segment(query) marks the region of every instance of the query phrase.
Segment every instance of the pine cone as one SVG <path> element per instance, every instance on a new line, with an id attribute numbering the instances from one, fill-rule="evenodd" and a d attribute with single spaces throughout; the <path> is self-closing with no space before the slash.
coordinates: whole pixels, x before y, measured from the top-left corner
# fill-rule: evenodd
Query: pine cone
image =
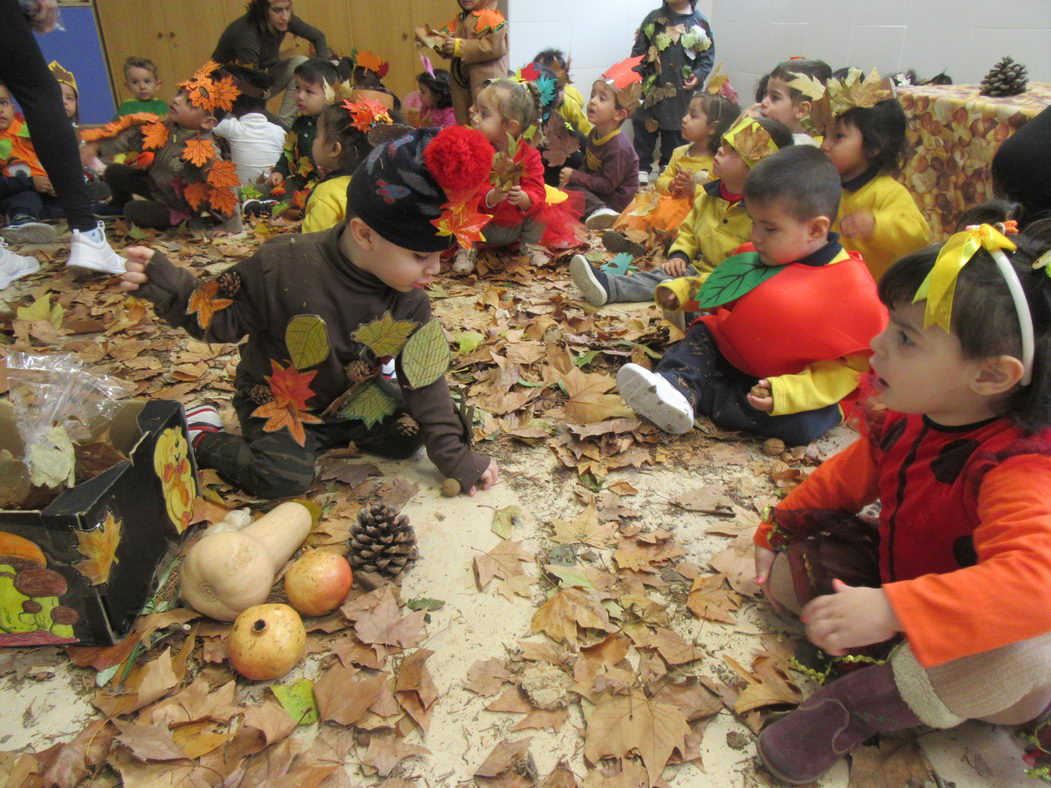
<path id="1" fill-rule="evenodd" d="M 1004 57 L 989 71 L 982 81 L 980 90 L 980 94 L 995 97 L 1000 97 L 1017 95 L 1026 91 L 1027 87 L 1027 71 L 1024 65 L 1014 62 L 1011 57 Z"/>
<path id="2" fill-rule="evenodd" d="M 241 278 L 238 272 L 230 270 L 217 275 L 216 280 L 219 286 L 219 295 L 224 298 L 233 298 L 237 296 L 241 288 Z"/>
<path id="3" fill-rule="evenodd" d="M 419 432 L 419 425 L 413 417 L 407 413 L 404 413 L 396 419 L 394 424 L 395 428 L 400 435 L 407 437 L 411 437 L 415 435 Z"/>
<path id="4" fill-rule="evenodd" d="M 418 558 L 415 535 L 406 515 L 398 515 L 398 510 L 390 506 L 377 503 L 364 508 L 359 512 L 358 521 L 351 529 L 348 559 L 355 570 L 373 572 L 388 578 L 396 577 Z"/>
<path id="5" fill-rule="evenodd" d="M 347 364 L 345 368 L 345 374 L 349 382 L 355 385 L 363 382 L 373 375 L 373 367 L 365 361 L 361 360 L 356 360 Z"/>
<path id="6" fill-rule="evenodd" d="M 259 405 L 263 405 L 271 401 L 273 397 L 272 392 L 269 386 L 265 384 L 254 384 L 249 391 L 249 396 L 252 401 Z"/>

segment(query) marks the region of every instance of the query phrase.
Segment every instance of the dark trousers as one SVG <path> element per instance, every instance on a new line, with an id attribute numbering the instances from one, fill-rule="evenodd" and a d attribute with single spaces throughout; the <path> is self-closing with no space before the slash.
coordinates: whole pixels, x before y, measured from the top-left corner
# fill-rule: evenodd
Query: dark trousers
<path id="1" fill-rule="evenodd" d="M 722 357 L 706 325 L 696 323 L 682 340 L 670 346 L 655 369 L 686 397 L 696 412 L 707 416 L 724 429 L 749 431 L 763 436 L 781 438 L 787 445 L 804 445 L 823 434 L 841 421 L 840 408 L 835 404 L 811 411 L 775 416 L 755 409 L 747 402 L 747 395 L 757 380 L 736 368 Z"/>
<path id="2" fill-rule="evenodd" d="M 33 190 L 26 190 L 10 196 L 0 202 L 0 213 L 5 213 L 9 221 L 13 220 L 17 217 L 28 218 L 36 220 L 43 219 L 55 219 L 62 218 L 63 214 L 61 206 L 57 199 Z"/>
<path id="3" fill-rule="evenodd" d="M 6 85 L 22 109 L 31 132 L 35 149 L 52 183 L 71 229 L 86 231 L 96 228 L 97 221 L 92 212 L 90 199 L 83 175 L 79 155 L 79 145 L 72 127 L 64 112 L 59 85 L 49 70 L 32 31 L 17 0 L 0 0 L 0 82 Z"/>
<path id="4" fill-rule="evenodd" d="M 164 204 L 152 199 L 153 191 L 149 177 L 144 170 L 120 164 L 111 164 L 106 168 L 103 178 L 111 190 L 111 199 L 114 205 L 123 208 L 125 217 L 138 227 L 162 230 L 172 227 L 169 209 Z M 132 200 L 135 195 L 148 198 L 144 200 Z"/>
<path id="5" fill-rule="evenodd" d="M 360 421 L 340 421 L 316 425 L 304 425 L 306 445 L 300 446 L 285 427 L 272 433 L 263 431 L 264 419 L 250 416 L 258 404 L 238 394 L 233 403 L 241 425 L 242 437 L 226 433 L 211 433 L 203 435 L 195 450 L 196 461 L 202 467 L 215 469 L 224 480 L 258 497 L 272 499 L 300 495 L 310 487 L 315 477 L 315 461 L 322 451 L 345 447 L 352 441 L 361 449 L 380 456 L 399 459 L 411 456 L 422 444 L 422 435 L 403 436 L 393 427 L 400 411 L 369 429 Z"/>
<path id="6" fill-rule="evenodd" d="M 656 131 L 649 131 L 644 121 L 633 118 L 632 123 L 634 139 L 634 147 L 639 160 L 639 172 L 649 172 L 652 168 L 658 135 L 660 136 L 660 158 L 659 165 L 662 170 L 668 164 L 675 148 L 683 145 L 684 141 L 679 130 L 660 129 Z"/>

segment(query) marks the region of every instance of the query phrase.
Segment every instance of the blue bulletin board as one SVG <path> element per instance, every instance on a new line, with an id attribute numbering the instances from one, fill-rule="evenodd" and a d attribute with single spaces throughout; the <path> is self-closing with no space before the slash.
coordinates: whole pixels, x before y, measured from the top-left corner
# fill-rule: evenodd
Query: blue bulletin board
<path id="1" fill-rule="evenodd" d="M 78 84 L 80 122 L 85 124 L 104 123 L 110 121 L 116 113 L 114 98 L 109 80 L 108 69 L 93 9 L 90 3 L 68 3 L 60 3 L 60 19 L 63 30 L 58 29 L 46 34 L 35 34 L 46 61 L 56 60 L 65 68 L 73 73 Z"/>

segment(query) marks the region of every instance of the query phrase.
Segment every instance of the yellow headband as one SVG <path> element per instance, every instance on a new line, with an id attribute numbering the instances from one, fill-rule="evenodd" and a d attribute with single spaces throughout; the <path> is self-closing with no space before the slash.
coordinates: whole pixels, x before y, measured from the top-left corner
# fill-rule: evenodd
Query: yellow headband
<path id="1" fill-rule="evenodd" d="M 76 80 L 73 73 L 64 68 L 56 59 L 49 63 L 48 67 L 56 80 L 61 84 L 65 84 L 72 88 L 75 93 L 79 96 L 79 92 Z"/>
<path id="2" fill-rule="evenodd" d="M 1034 354 L 1034 334 L 1030 310 L 1018 276 L 1004 252 L 1017 250 L 1017 246 L 998 229 L 987 224 L 969 227 L 951 236 L 942 247 L 932 268 L 917 290 L 912 303 L 925 299 L 924 328 L 937 325 L 947 332 L 951 332 L 951 321 L 955 286 L 960 272 L 980 249 L 984 249 L 993 259 L 1010 292 L 1019 321 L 1024 373 L 1020 384 L 1027 385 L 1031 379 Z"/>
<path id="3" fill-rule="evenodd" d="M 733 148 L 742 158 L 750 169 L 760 161 L 778 150 L 778 147 L 768 132 L 754 118 L 743 116 L 723 135 L 722 140 Z"/>
<path id="4" fill-rule="evenodd" d="M 873 68 L 867 77 L 859 69 L 851 68 L 844 79 L 831 79 L 826 86 L 831 117 L 836 118 L 855 108 L 871 108 L 881 101 L 894 97 L 888 81 L 881 79 L 876 68 Z"/>

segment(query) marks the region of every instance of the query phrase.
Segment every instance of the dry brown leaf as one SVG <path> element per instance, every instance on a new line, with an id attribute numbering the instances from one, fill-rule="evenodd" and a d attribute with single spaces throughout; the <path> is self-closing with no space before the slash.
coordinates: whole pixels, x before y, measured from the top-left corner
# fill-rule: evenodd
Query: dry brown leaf
<path id="1" fill-rule="evenodd" d="M 170 648 L 166 648 L 159 657 L 149 662 L 136 666 L 131 673 L 122 694 L 115 695 L 101 691 L 97 692 L 92 701 L 94 705 L 110 717 L 122 716 L 137 710 L 167 695 L 178 686 L 179 680 L 173 669 L 172 657 Z"/>
<path id="2" fill-rule="evenodd" d="M 336 655 L 344 666 L 349 667 L 353 664 L 363 667 L 378 670 L 382 668 L 386 658 L 386 649 L 382 646 L 376 646 L 370 647 L 362 644 L 353 633 L 348 633 L 337 640 L 329 642 L 328 647 L 330 652 Z M 384 652 L 382 657 L 376 653 L 378 648 Z"/>
<path id="3" fill-rule="evenodd" d="M 382 673 L 359 680 L 354 678 L 359 671 L 335 665 L 314 683 L 314 693 L 321 719 L 349 726 L 359 722 L 377 698 L 387 679 L 387 675 Z"/>
<path id="4" fill-rule="evenodd" d="M 568 717 L 568 709 L 562 709 L 550 710 L 532 709 L 527 716 L 511 728 L 512 732 L 528 729 L 538 729 L 549 728 L 557 734 Z"/>
<path id="5" fill-rule="evenodd" d="M 589 504 L 578 516 L 571 521 L 557 519 L 553 520 L 554 530 L 553 541 L 560 544 L 569 544 L 580 543 L 599 548 L 610 546 L 616 541 L 615 531 L 616 523 L 608 522 L 600 526 L 597 512 L 594 504 Z"/>
<path id="6" fill-rule="evenodd" d="M 663 627 L 657 627 L 644 642 L 638 642 L 639 647 L 654 648 L 669 665 L 682 665 L 704 657 L 704 653 L 689 643 L 678 633 Z"/>
<path id="7" fill-rule="evenodd" d="M 535 613 L 532 620 L 531 630 L 534 634 L 543 632 L 556 641 L 575 645 L 578 641 L 578 627 L 585 629 L 589 628 L 607 631 L 611 628 L 608 613 L 598 600 L 582 590 L 573 588 L 560 588 Z"/>
<path id="8" fill-rule="evenodd" d="M 523 574 L 511 577 L 500 582 L 497 586 L 497 592 L 509 601 L 514 601 L 514 597 L 516 596 L 528 599 L 532 597 L 532 588 L 537 583 L 537 578 Z"/>
<path id="9" fill-rule="evenodd" d="M 116 720 L 113 722 L 120 732 L 115 739 L 116 743 L 126 748 L 138 761 L 166 761 L 183 759 L 187 757 L 173 739 L 171 731 L 165 726 L 161 726 Z"/>
<path id="10" fill-rule="evenodd" d="M 671 499 L 671 504 L 688 511 L 719 515 L 732 515 L 733 500 L 727 495 L 725 485 L 714 485 L 703 486 L 683 493 Z"/>
<path id="11" fill-rule="evenodd" d="M 685 751 L 685 738 L 691 732 L 684 716 L 677 707 L 647 698 L 637 689 L 626 696 L 606 696 L 599 699 L 587 722 L 584 753 L 589 763 L 594 764 L 607 757 L 624 758 L 634 751 L 638 752 L 645 766 L 651 784 L 656 782 L 673 752 L 677 750 L 681 753 Z"/>
<path id="12" fill-rule="evenodd" d="M 897 788 L 901 786 L 922 786 L 935 782 L 933 772 L 916 746 L 915 741 L 909 738 L 881 738 L 877 746 L 865 746 L 857 748 L 850 756 L 850 768 L 848 788 Z"/>
<path id="13" fill-rule="evenodd" d="M 523 564 L 532 561 L 533 556 L 522 547 L 523 542 L 504 539 L 488 552 L 475 557 L 474 562 L 475 577 L 479 590 L 483 590 L 494 577 L 505 579 L 524 574 Z"/>
<path id="14" fill-rule="evenodd" d="M 222 730 L 225 726 L 219 723 L 208 720 L 203 720 L 176 727 L 172 732 L 175 743 L 188 759 L 196 759 L 211 752 L 224 745 L 235 736 L 235 732 Z"/>
<path id="15" fill-rule="evenodd" d="M 568 650 L 546 639 L 542 641 L 519 640 L 519 645 L 522 650 L 522 656 L 525 660 L 549 663 L 557 667 L 565 665 L 572 657 Z"/>
<path id="16" fill-rule="evenodd" d="M 630 418 L 634 415 L 619 396 L 605 393 L 615 386 L 615 381 L 609 375 L 594 373 L 585 373 L 578 368 L 574 368 L 563 377 L 562 382 L 569 397 L 565 407 L 567 417 L 578 424 L 590 424 L 620 417 Z"/>
<path id="17" fill-rule="evenodd" d="M 252 739 L 257 746 L 250 752 L 256 752 L 276 743 L 285 740 L 296 728 L 297 724 L 278 702 L 269 699 L 259 706 L 252 706 L 245 709 L 241 727 L 238 732 L 238 738 L 244 737 Z"/>
<path id="18" fill-rule="evenodd" d="M 732 588 L 738 593 L 747 596 L 755 596 L 759 589 L 755 582 L 754 543 L 750 533 L 745 533 L 740 536 L 726 548 L 710 559 L 709 563 L 716 571 L 725 575 Z"/>
<path id="19" fill-rule="evenodd" d="M 776 705 L 798 705 L 803 699 L 802 693 L 777 666 L 774 660 L 766 656 L 757 657 L 753 663 L 752 672 L 745 671 L 741 666 L 729 657 L 724 656 L 724 660 L 749 683 L 734 700 L 734 711 L 739 715 L 765 706 Z"/>
<path id="20" fill-rule="evenodd" d="M 494 778 L 515 768 L 516 764 L 527 761 L 529 757 L 528 751 L 531 738 L 526 738 L 513 741 L 506 739 L 497 744 L 483 763 L 476 770 L 473 776 L 484 778 Z"/>
<path id="21" fill-rule="evenodd" d="M 654 700 L 672 705 L 679 709 L 690 723 L 713 716 L 724 707 L 722 700 L 714 694 L 699 680 L 694 675 L 673 681 L 663 682 L 653 696 Z"/>
<path id="22" fill-rule="evenodd" d="M 422 629 L 427 611 L 416 611 L 402 618 L 389 586 L 385 586 L 386 592 L 377 606 L 357 620 L 354 630 L 359 639 L 366 644 L 381 644 L 406 649 L 415 647 L 423 637 Z"/>
<path id="23" fill-rule="evenodd" d="M 376 770 L 377 774 L 382 777 L 387 777 L 402 760 L 409 758 L 429 755 L 430 751 L 421 746 L 405 743 L 392 732 L 377 732 L 370 735 L 368 749 L 362 760 L 366 764 Z"/>
<path id="24" fill-rule="evenodd" d="M 564 759 L 555 768 L 544 780 L 540 788 L 579 788 L 579 782 L 576 776 L 570 768 Z"/>
<path id="25" fill-rule="evenodd" d="M 403 659 L 399 668 L 395 688 L 395 693 L 412 692 L 417 694 L 424 707 L 429 708 L 437 699 L 439 695 L 425 661 L 435 652 L 425 649 L 420 649 Z"/>
<path id="26" fill-rule="evenodd" d="M 692 613 L 699 618 L 727 623 L 735 623 L 736 619 L 734 612 L 741 606 L 741 597 L 731 590 L 724 586 L 725 576 L 721 574 L 705 577 L 695 578 L 687 602 L 687 606 Z"/>
<path id="27" fill-rule="evenodd" d="M 487 711 L 526 714 L 531 712 L 534 708 L 525 692 L 517 685 L 511 685 L 500 696 L 485 707 Z"/>
<path id="28" fill-rule="evenodd" d="M 55 745 L 36 755 L 37 762 L 43 767 L 43 784 L 60 788 L 73 788 L 105 761 L 110 751 L 116 731 L 108 720 L 92 720 L 69 742 Z M 26 784 L 12 779 L 8 784 L 12 786 Z"/>
<path id="29" fill-rule="evenodd" d="M 469 668 L 464 686 L 467 690 L 486 697 L 496 695 L 504 683 L 512 681 L 512 677 L 501 659 L 493 657 L 487 660 L 478 660 Z"/>

